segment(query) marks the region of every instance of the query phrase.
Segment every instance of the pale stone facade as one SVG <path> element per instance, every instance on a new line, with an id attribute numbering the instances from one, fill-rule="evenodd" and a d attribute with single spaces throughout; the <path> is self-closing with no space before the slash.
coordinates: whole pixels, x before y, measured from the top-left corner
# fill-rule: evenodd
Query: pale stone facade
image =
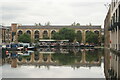
<path id="1" fill-rule="evenodd" d="M 110 48 L 110 31 L 108 30 L 110 27 L 110 19 L 111 13 L 111 9 L 109 9 L 109 10 L 106 17 L 104 21 L 104 39 L 105 37 L 104 44 L 105 48 Z"/>
<path id="2" fill-rule="evenodd" d="M 101 26 L 96 25 L 98 26 L 90 26 L 92 25 L 88 26 L 34 26 L 24 25 L 26 26 L 16 24 L 16 26 L 15 28 L 15 24 L 12 24 L 13 27 L 12 28 L 13 31 L 11 31 L 16 33 L 15 38 L 16 42 L 18 37 L 18 36 L 24 33 L 27 33 L 31 35 L 31 38 L 34 43 L 35 38 L 36 39 L 43 39 L 45 37 L 49 37 L 50 40 L 52 38 L 52 34 L 55 32 L 60 32 L 58 31 L 62 28 L 71 28 L 75 29 L 75 32 L 80 31 L 82 32 L 82 42 L 85 43 L 85 36 L 87 31 L 99 32 L 98 33 L 100 38 L 101 36 Z"/>
<path id="3" fill-rule="evenodd" d="M 2 27 L 0 27 L 0 44 L 2 44 Z"/>
<path id="4" fill-rule="evenodd" d="M 111 14 L 110 19 L 111 23 L 110 32 L 110 39 L 111 41 L 110 48 L 117 50 L 120 50 L 120 1 L 118 0 L 112 0 L 111 5 L 111 9 L 110 7 L 111 11 Z"/>

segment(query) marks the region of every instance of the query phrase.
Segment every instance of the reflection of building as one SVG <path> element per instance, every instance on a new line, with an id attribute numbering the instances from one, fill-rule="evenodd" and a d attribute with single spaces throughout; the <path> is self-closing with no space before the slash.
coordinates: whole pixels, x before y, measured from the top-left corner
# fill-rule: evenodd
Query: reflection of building
<path id="1" fill-rule="evenodd" d="M 104 29 L 107 29 L 108 26 L 109 28 L 110 34 L 109 33 L 107 30 L 106 31 L 106 33 L 105 31 L 107 38 L 108 36 L 108 40 L 106 41 L 109 41 L 109 35 L 110 35 L 110 40 L 111 44 L 110 44 L 110 48 L 117 50 L 120 50 L 120 1 L 118 0 L 112 0 L 110 8 L 108 13 L 107 16 L 105 23 L 105 27 L 107 27 Z M 108 44 L 110 43 L 107 44 L 106 43 L 106 47 Z"/>
<path id="2" fill-rule="evenodd" d="M 68 28 L 72 28 L 75 29 L 76 32 L 80 32 L 78 31 L 82 32 L 82 38 L 83 36 L 82 41 L 83 42 L 85 42 L 85 38 L 86 32 L 91 31 L 92 31 L 100 35 L 101 35 L 101 26 L 90 26 L 92 25 L 86 26 L 33 26 L 29 25 L 31 26 L 27 25 L 23 25 L 13 24 L 11 25 L 12 29 L 12 32 L 15 33 L 15 39 L 13 39 L 17 41 L 18 36 L 19 36 L 24 33 L 26 33 L 30 35 L 32 40 L 32 41 L 45 38 L 50 38 L 51 39 L 53 34 L 56 32 L 57 32 L 62 28 L 66 28 L 64 27 Z"/>
<path id="3" fill-rule="evenodd" d="M 105 58 L 104 62 L 105 66 L 104 64 L 104 70 L 106 78 L 109 78 L 109 73 L 108 72 L 110 68 L 110 50 L 106 49 L 105 50 L 104 54 L 105 52 L 104 56 L 105 56 L 104 60 Z"/>
<path id="4" fill-rule="evenodd" d="M 111 48 L 118 50 L 120 50 L 120 1 L 118 0 L 116 1 L 112 1 L 111 6 L 111 25 L 110 32 L 111 30 L 110 34 L 111 46 Z"/>
<path id="5" fill-rule="evenodd" d="M 111 50 L 105 49 L 105 70 L 104 68 L 106 77 L 107 78 L 120 78 L 120 56 L 116 55 L 115 53 L 110 51 Z M 118 79 L 114 79 L 116 80 Z M 110 79 L 108 79 L 108 80 L 109 80 Z"/>
<path id="6" fill-rule="evenodd" d="M 78 51 L 76 54 L 70 53 L 72 54 L 68 53 L 70 54 L 54 53 L 56 54 L 50 53 L 46 53 L 42 54 L 44 53 L 38 53 L 40 52 L 36 53 L 39 55 L 37 55 L 33 53 L 30 54 L 32 55 L 26 58 L 25 57 L 19 58 L 18 58 L 16 62 L 16 59 L 12 59 L 11 67 L 12 65 L 12 67 L 16 67 L 18 65 L 16 64 L 21 65 L 27 65 L 25 64 L 32 65 L 36 65 L 40 66 L 41 64 L 41 66 L 45 65 L 52 66 L 67 65 L 74 66 L 89 66 L 87 67 L 96 66 L 100 66 L 101 64 L 101 56 L 98 54 L 97 56 L 95 52 L 95 55 L 94 54 L 90 54 L 86 52 L 94 53 L 93 51 L 88 51 L 82 50 L 82 51 L 78 53 Z M 92 55 L 89 57 L 87 56 Z M 64 58 L 67 57 L 66 59 Z M 71 62 L 72 60 L 72 64 Z"/>
<path id="7" fill-rule="evenodd" d="M 104 32 L 105 38 L 104 36 L 105 40 L 104 45 L 107 49 L 108 48 L 110 47 L 110 33 L 108 29 L 110 28 L 110 18 L 111 14 L 110 16 L 111 10 L 110 8 L 107 14 L 106 18 L 104 22 Z"/>

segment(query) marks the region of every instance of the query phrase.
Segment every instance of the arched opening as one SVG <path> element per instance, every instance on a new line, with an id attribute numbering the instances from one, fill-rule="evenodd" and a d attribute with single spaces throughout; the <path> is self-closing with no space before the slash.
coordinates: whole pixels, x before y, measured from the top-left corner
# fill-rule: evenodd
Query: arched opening
<path id="1" fill-rule="evenodd" d="M 87 30 L 86 33 L 87 33 L 91 31 Z"/>
<path id="2" fill-rule="evenodd" d="M 34 35 L 35 40 L 39 40 L 39 31 L 36 31 L 35 30 Z"/>
<path id="3" fill-rule="evenodd" d="M 53 37 L 53 36 L 56 32 L 54 29 L 51 33 L 51 37 Z"/>
<path id="4" fill-rule="evenodd" d="M 97 33 L 95 34 L 99 35 L 99 31 L 94 31 L 94 33 Z"/>
<path id="5" fill-rule="evenodd" d="M 25 32 L 28 34 L 31 35 L 31 31 L 29 30 Z"/>
<path id="6" fill-rule="evenodd" d="M 78 33 L 83 33 L 80 31 L 80 30 L 76 32 Z"/>
<path id="7" fill-rule="evenodd" d="M 22 35 L 24 33 L 21 31 L 22 30 L 18 31 L 18 36 Z"/>
<path id="8" fill-rule="evenodd" d="M 43 37 L 44 39 L 48 39 L 49 37 L 48 36 L 48 32 L 45 30 L 43 33 Z"/>

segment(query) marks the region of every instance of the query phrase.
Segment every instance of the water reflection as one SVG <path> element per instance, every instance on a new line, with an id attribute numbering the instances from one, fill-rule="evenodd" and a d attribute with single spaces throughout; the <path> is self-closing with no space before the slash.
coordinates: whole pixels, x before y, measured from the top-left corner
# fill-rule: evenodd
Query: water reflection
<path id="1" fill-rule="evenodd" d="M 115 80 L 119 78 L 120 78 L 120 56 L 116 53 L 107 49 L 105 49 L 105 72 L 106 78 L 110 78 Z"/>
<path id="2" fill-rule="evenodd" d="M 104 78 L 103 68 L 101 67 L 103 63 L 102 56 L 103 58 L 103 50 L 101 49 L 84 49 L 76 48 L 68 49 L 58 48 L 60 49 L 54 48 L 41 48 L 36 51 L 32 51 L 22 52 L 21 51 L 17 52 L 10 52 L 12 53 L 9 57 L 8 55 L 3 61 L 3 77 L 14 77 L 14 75 L 16 75 L 15 77 L 21 77 L 19 76 L 26 77 L 19 73 L 17 73 L 14 71 L 18 70 L 16 71 L 21 72 L 22 69 L 26 70 L 29 69 L 27 72 L 29 72 L 30 73 L 22 72 L 27 78 L 27 76 L 32 77 L 38 78 L 40 77 L 45 78 L 43 77 L 49 76 L 49 78 L 55 77 L 58 78 L 71 77 L 82 78 L 86 77 L 90 78 Z M 62 73 L 66 73 L 69 75 L 59 75 Z M 11 55 L 13 55 L 13 53 L 17 54 L 16 57 Z M 29 76 L 29 75 L 34 74 L 32 73 L 36 74 L 36 75 Z M 31 69 L 33 66 L 35 70 Z M 41 74 L 41 76 L 38 76 L 37 74 Z M 29 71 L 33 70 L 31 74 L 30 72 Z M 42 72 L 43 69 L 46 73 Z M 57 73 L 57 71 L 60 71 L 60 73 Z M 7 68 L 9 71 L 9 72 L 6 70 Z M 39 68 L 41 70 L 38 72 Z M 13 73 L 12 75 L 9 73 Z M 45 69 L 46 67 L 47 69 L 47 70 Z M 42 67 L 44 66 L 45 68 Z M 52 76 L 55 75 L 57 76 Z M 48 71 L 49 69 L 49 73 Z M 54 75 L 51 75 L 52 74 Z"/>
<path id="3" fill-rule="evenodd" d="M 90 66 L 88 67 L 95 66 L 100 66 L 101 64 L 101 56 L 103 55 L 99 54 L 99 50 L 95 49 L 46 49 L 42 48 L 42 49 L 39 50 L 41 51 L 33 52 L 35 51 L 31 52 L 33 51 L 29 52 L 31 51 L 26 52 L 22 53 L 24 52 L 17 52 L 17 54 L 21 54 L 23 55 L 18 55 L 18 57 L 13 57 L 15 58 L 11 57 L 7 58 L 6 61 L 7 62 L 11 64 L 11 67 L 17 68 L 17 66 L 22 65 L 31 65 L 40 66 L 45 65 L 60 66 L 65 66 L 63 65 L 72 66 L 78 66 L 76 67 L 80 66 L 78 67 L 83 66 Z"/>

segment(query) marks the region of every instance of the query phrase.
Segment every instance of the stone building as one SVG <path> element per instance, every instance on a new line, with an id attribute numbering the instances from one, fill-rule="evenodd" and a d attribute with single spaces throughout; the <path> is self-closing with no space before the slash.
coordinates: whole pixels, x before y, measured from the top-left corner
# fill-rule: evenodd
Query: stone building
<path id="1" fill-rule="evenodd" d="M 2 26 L 0 24 L 0 44 L 2 44 Z"/>
<path id="2" fill-rule="evenodd" d="M 31 38 L 33 42 L 37 39 L 42 39 L 47 38 L 51 39 L 53 34 L 53 33 L 58 32 L 60 32 L 58 31 L 62 28 L 71 28 L 75 29 L 75 31 L 76 33 L 80 31 L 82 32 L 82 42 L 86 43 L 85 42 L 85 38 L 86 32 L 91 31 L 95 32 L 95 33 L 99 34 L 99 37 L 101 37 L 101 26 L 100 25 L 96 25 L 92 26 L 93 25 L 81 26 L 58 26 L 60 25 L 56 26 L 51 25 L 49 26 L 41 26 L 29 25 L 25 25 L 11 24 L 11 27 L 12 33 L 15 33 L 14 41 L 17 41 L 18 37 L 19 36 L 24 33 L 30 34 Z"/>
<path id="3" fill-rule="evenodd" d="M 110 48 L 117 50 L 120 50 L 120 1 L 118 0 L 112 0 L 110 9 L 111 9 L 110 13 L 111 11 L 110 16 L 110 29 L 109 27 L 110 33 L 110 39 L 111 45 L 110 43 Z"/>
<path id="4" fill-rule="evenodd" d="M 11 27 L 9 26 L 2 26 L 1 33 L 2 31 L 2 43 L 10 43 L 11 41 Z"/>
<path id="5" fill-rule="evenodd" d="M 110 48 L 110 30 L 109 32 L 110 24 L 110 20 L 111 14 L 111 10 L 110 7 L 106 17 L 104 21 L 104 37 L 105 39 L 104 44 L 105 48 Z"/>

